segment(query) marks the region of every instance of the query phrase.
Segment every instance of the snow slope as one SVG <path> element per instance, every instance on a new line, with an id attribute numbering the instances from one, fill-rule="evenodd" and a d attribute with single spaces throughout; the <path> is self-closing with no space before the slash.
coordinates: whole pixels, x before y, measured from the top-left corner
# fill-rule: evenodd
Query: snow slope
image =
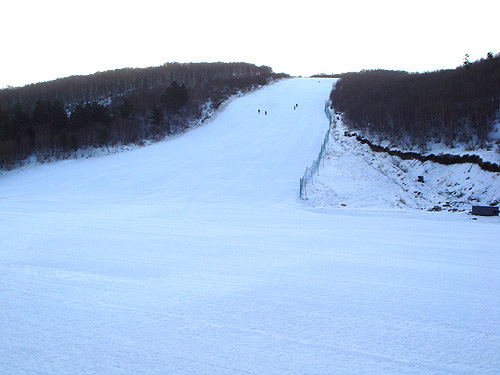
<path id="1" fill-rule="evenodd" d="M 298 180 L 316 154 L 329 124 L 322 110 L 333 80 L 295 79 L 280 82 L 233 101 L 212 122 L 175 139 L 116 155 L 55 163 L 28 170 L 8 172 L 0 181 L 0 374 L 497 374 L 500 367 L 500 284 L 499 217 L 473 220 L 465 215 L 399 210 L 363 210 L 329 207 L 315 208 L 297 199 Z"/>

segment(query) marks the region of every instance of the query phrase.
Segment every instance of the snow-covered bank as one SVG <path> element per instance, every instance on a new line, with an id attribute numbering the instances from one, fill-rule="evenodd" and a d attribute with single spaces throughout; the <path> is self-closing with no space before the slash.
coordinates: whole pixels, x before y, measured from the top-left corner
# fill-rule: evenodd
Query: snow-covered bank
<path id="1" fill-rule="evenodd" d="M 375 136 L 367 136 L 373 142 L 382 146 L 397 150 L 406 151 L 415 151 L 426 155 L 435 154 L 433 155 L 447 154 L 460 156 L 467 155 L 477 155 L 486 162 L 500 164 L 500 124 L 498 119 L 493 126 L 494 129 L 489 137 L 490 139 L 489 145 L 482 148 L 473 145 L 477 143 L 471 142 L 473 144 L 455 143 L 452 147 L 448 146 L 442 142 L 438 143 L 432 142 L 427 143 L 424 150 L 418 149 L 414 146 L 407 145 L 403 147 L 401 144 L 399 146 L 385 140 L 381 140 Z"/>
<path id="2" fill-rule="evenodd" d="M 283 81 L 233 101 L 211 123 L 169 141 L 110 156 L 49 164 L 0 177 L 0 373 L 11 374 L 350 374 L 496 374 L 500 364 L 500 297 L 496 289 L 500 282 L 499 217 L 474 221 L 464 215 L 406 210 L 358 210 L 345 207 L 314 208 L 297 199 L 298 182 L 303 170 L 316 155 L 329 123 L 322 110 L 333 80 L 300 79 Z"/>
<path id="3" fill-rule="evenodd" d="M 479 166 L 472 164 L 442 165 L 428 161 L 423 163 L 417 160 L 406 160 L 380 152 L 375 152 L 354 138 L 346 135 L 347 128 L 343 123 L 341 117 L 337 116 L 333 124 L 334 128 L 324 164 L 319 176 L 314 179 L 315 184 L 309 188 L 308 199 L 316 206 L 321 205 L 342 207 L 346 206 L 365 209 L 412 208 L 434 210 L 470 211 L 471 205 L 498 205 L 500 201 L 500 174 L 482 170 Z M 419 176 L 423 176 L 423 182 L 419 182 Z"/>

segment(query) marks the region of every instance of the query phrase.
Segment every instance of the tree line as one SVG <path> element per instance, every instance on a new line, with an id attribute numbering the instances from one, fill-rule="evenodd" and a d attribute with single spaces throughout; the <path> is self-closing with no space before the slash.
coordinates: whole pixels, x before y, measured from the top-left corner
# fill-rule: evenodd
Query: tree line
<path id="1" fill-rule="evenodd" d="M 373 70 L 342 74 L 340 80 L 330 94 L 330 99 L 334 108 L 344 114 L 348 126 L 362 130 L 366 135 L 404 145 L 419 146 L 423 151 L 429 142 L 445 142 L 449 147 L 458 142 L 466 144 L 473 148 L 486 145 L 500 107 L 500 54 L 494 55 L 489 52 L 486 58 L 472 63 L 466 58 L 463 65 L 454 69 L 423 73 L 409 73 L 401 71 Z"/>
<path id="2" fill-rule="evenodd" d="M 243 63 L 169 63 L 162 66 L 142 69 L 122 69 L 97 73 L 86 76 L 74 76 L 22 87 L 0 90 L 0 169 L 11 168 L 32 155 L 40 159 L 68 157 L 80 149 L 125 144 L 156 138 L 182 131 L 192 122 L 201 118 L 206 111 L 215 109 L 223 100 L 240 91 L 245 91 L 286 75 L 273 73 L 270 67 Z"/>

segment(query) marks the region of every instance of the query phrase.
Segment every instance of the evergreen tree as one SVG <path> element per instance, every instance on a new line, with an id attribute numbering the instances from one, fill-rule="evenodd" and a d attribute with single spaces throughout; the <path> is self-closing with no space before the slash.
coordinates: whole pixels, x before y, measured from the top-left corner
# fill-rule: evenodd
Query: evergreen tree
<path id="1" fill-rule="evenodd" d="M 159 106 L 155 105 L 151 111 L 150 116 L 150 121 L 152 125 L 152 131 L 153 135 L 158 135 L 162 133 L 163 117 L 163 112 Z"/>
<path id="2" fill-rule="evenodd" d="M 168 113 L 176 113 L 183 107 L 188 103 L 189 98 L 189 94 L 187 89 L 184 84 L 180 85 L 174 80 L 167 88 L 161 99 L 163 104 L 165 108 Z"/>

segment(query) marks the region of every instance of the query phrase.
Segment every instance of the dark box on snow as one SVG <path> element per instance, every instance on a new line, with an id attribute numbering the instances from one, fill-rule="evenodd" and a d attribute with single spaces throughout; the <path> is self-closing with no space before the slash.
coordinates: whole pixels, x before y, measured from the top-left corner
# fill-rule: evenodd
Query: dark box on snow
<path id="1" fill-rule="evenodd" d="M 485 206 L 472 206 L 472 215 L 485 216 L 498 216 L 499 214 L 499 207 Z"/>

